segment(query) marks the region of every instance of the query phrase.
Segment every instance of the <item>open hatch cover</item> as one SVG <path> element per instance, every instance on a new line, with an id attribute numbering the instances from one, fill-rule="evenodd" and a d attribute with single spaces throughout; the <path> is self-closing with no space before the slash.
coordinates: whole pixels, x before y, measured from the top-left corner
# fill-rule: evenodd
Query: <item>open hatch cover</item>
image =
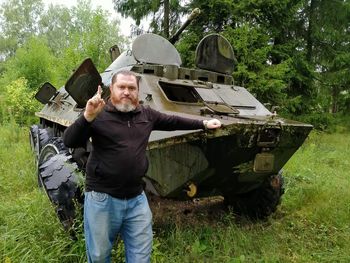
<path id="1" fill-rule="evenodd" d="M 195 63 L 198 68 L 225 74 L 231 75 L 234 69 L 234 63 L 235 59 L 233 49 L 231 45 L 226 38 L 218 34 L 210 34 L 202 39 L 198 45 L 196 50 L 196 54 Z"/>
<path id="2" fill-rule="evenodd" d="M 65 89 L 76 102 L 77 103 L 77 107 L 81 108 L 85 107 L 87 102 L 97 91 L 97 87 L 102 83 L 102 79 L 96 68 L 90 58 L 86 59 L 82 63 L 69 79 L 65 85 Z"/>
<path id="3" fill-rule="evenodd" d="M 45 104 L 49 102 L 51 98 L 55 95 L 57 91 L 56 89 L 51 83 L 47 82 L 43 84 L 39 90 L 35 95 L 35 98 L 40 102 L 43 104 Z"/>
<path id="4" fill-rule="evenodd" d="M 132 47 L 132 51 L 135 58 L 138 62 L 145 63 L 155 64 L 172 65 L 180 66 L 182 62 L 179 54 L 175 47 L 166 39 L 158 35 L 153 34 L 149 33 L 138 36 L 133 43 Z"/>

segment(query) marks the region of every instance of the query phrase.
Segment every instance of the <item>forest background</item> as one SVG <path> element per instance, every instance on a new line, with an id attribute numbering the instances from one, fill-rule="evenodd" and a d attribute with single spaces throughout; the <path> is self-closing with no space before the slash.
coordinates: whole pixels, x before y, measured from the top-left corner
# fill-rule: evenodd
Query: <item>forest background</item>
<path id="1" fill-rule="evenodd" d="M 132 33 L 143 33 L 138 28 L 142 19 L 146 18 L 150 24 L 149 30 L 167 37 L 175 32 L 180 26 L 180 20 L 196 7 L 201 8 L 201 14 L 182 36 L 176 45 L 181 54 L 184 66 L 193 66 L 196 46 L 202 37 L 213 32 L 221 33 L 232 45 L 237 59 L 233 75 L 236 85 L 244 86 L 266 105 L 278 106 L 278 113 L 287 117 L 291 116 L 313 124 L 316 128 L 325 129 L 333 122 L 335 117 L 350 112 L 350 0 L 267 0 L 229 1 L 225 0 L 213 1 L 208 0 L 178 1 L 141 1 L 114 0 L 115 10 L 125 16 L 132 17 L 136 22 Z M 12 117 L 20 124 L 32 122 L 33 114 L 41 106 L 31 99 L 33 95 L 44 82 L 49 82 L 57 87 L 63 86 L 74 70 L 86 57 L 90 57 L 100 72 L 111 63 L 108 48 L 117 43 L 123 51 L 128 47 L 128 39 L 120 35 L 120 21 L 111 19 L 111 14 L 100 8 L 93 9 L 90 1 L 78 1 L 77 5 L 70 8 L 59 5 L 50 5 L 47 9 L 41 0 L 7 0 L 0 6 L 0 120 L 7 120 Z"/>
<path id="2" fill-rule="evenodd" d="M 285 168 L 286 192 L 281 208 L 269 221 L 253 224 L 245 222 L 236 223 L 233 214 L 226 214 L 207 224 L 161 226 L 162 230 L 155 236 L 153 262 L 350 262 L 349 197 L 349 159 L 350 139 L 349 135 L 350 89 L 350 0 L 196 0 L 190 1 L 160 0 L 113 0 L 116 10 L 124 16 L 130 16 L 136 21 L 132 35 L 143 32 L 138 26 L 143 18 L 150 22 L 150 31 L 169 37 L 180 27 L 180 20 L 197 6 L 203 12 L 182 35 L 176 46 L 180 52 L 184 66 L 193 67 L 196 46 L 202 37 L 213 32 L 221 33 L 232 45 L 237 59 L 233 75 L 236 85 L 244 86 L 268 107 L 276 106 L 279 115 L 311 123 L 317 128 Z M 99 8 L 93 9 L 90 1 L 85 0 L 70 8 L 54 5 L 45 8 L 42 0 L 4 0 L 0 7 L 0 229 L 0 262 L 85 262 L 83 236 L 79 236 L 78 242 L 70 240 L 61 228 L 47 198 L 35 188 L 35 165 L 29 149 L 28 126 L 38 121 L 34 115 L 42 106 L 32 97 L 44 82 L 50 82 L 56 87 L 61 87 L 85 58 L 90 57 L 100 72 L 111 63 L 108 49 L 117 43 L 123 51 L 128 48 L 129 40 L 120 34 L 120 22 L 112 19 L 108 12 Z M 122 259 L 122 249 L 118 248 L 114 253 L 115 258 Z"/>

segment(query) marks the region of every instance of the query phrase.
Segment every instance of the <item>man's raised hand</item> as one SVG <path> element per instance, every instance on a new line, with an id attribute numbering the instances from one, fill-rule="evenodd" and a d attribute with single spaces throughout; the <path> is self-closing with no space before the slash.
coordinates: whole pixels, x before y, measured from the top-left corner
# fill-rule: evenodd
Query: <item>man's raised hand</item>
<path id="1" fill-rule="evenodd" d="M 105 104 L 104 100 L 101 98 L 102 90 L 101 86 L 99 84 L 97 93 L 91 98 L 88 100 L 86 106 L 84 114 L 85 119 L 89 122 L 92 122 L 102 110 L 104 108 Z"/>

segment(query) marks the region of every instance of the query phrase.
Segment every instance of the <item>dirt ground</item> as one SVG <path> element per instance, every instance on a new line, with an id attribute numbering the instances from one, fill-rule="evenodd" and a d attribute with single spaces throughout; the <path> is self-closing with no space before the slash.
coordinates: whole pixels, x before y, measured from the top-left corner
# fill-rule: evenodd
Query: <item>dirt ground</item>
<path id="1" fill-rule="evenodd" d="M 153 195 L 148 195 L 149 202 L 153 215 L 154 227 L 155 229 L 173 225 L 181 225 L 192 226 L 205 224 L 210 225 L 216 225 L 223 217 L 229 213 L 223 202 L 223 197 L 218 196 L 214 197 L 196 199 L 185 201 L 179 201 L 161 198 Z"/>

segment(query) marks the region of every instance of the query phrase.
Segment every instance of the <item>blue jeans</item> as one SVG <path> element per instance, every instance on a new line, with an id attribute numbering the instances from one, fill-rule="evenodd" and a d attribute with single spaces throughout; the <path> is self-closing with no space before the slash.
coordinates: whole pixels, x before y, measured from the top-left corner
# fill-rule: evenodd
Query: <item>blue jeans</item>
<path id="1" fill-rule="evenodd" d="M 125 246 L 126 263 L 139 263 L 150 262 L 153 235 L 152 230 L 152 214 L 146 196 L 144 192 L 136 197 L 129 199 L 121 199 L 115 198 L 105 193 L 91 191 L 85 193 L 84 212 L 84 228 L 88 261 L 90 263 L 107 262 L 111 262 L 111 253 L 112 247 L 118 233 L 120 233 Z"/>

